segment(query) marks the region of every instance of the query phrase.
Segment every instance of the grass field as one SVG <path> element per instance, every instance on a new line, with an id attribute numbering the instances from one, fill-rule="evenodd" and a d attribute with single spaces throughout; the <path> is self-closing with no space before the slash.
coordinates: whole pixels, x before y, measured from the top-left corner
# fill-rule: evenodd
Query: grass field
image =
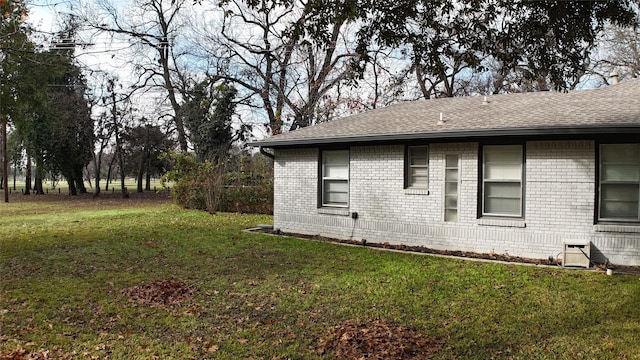
<path id="1" fill-rule="evenodd" d="M 43 188 L 46 193 L 57 194 L 55 193 L 68 194 L 69 190 L 67 182 L 65 180 L 54 182 L 50 180 L 45 180 L 43 183 Z M 107 190 L 105 187 L 106 181 L 101 178 L 101 191 L 109 193 L 110 192 L 119 192 L 121 188 L 119 179 L 110 182 Z M 12 193 L 23 193 L 26 187 L 24 181 L 16 181 L 15 188 L 12 177 L 9 181 L 9 188 Z M 131 192 L 135 192 L 137 187 L 137 183 L 135 179 L 127 178 L 125 182 L 125 187 Z M 162 190 L 163 187 L 159 179 L 152 179 L 150 185 L 151 189 Z M 84 185 L 90 193 L 94 192 L 94 188 L 95 184 L 85 181 Z M 143 188 L 147 183 L 143 182 Z"/>
<path id="2" fill-rule="evenodd" d="M 606 276 L 601 272 L 477 262 L 384 251 L 244 232 L 240 230 L 271 221 L 270 217 L 219 213 L 215 215 L 179 209 L 163 200 L 123 201 L 85 197 L 68 198 L 63 201 L 17 201 L 0 205 L 0 359 L 44 353 L 50 358 L 144 359 L 329 359 L 337 357 L 337 344 L 366 347 L 364 342 L 380 342 L 379 352 L 365 358 L 385 358 L 384 338 L 367 332 L 367 324 L 382 323 L 408 331 L 435 343 L 432 354 L 418 353 L 404 358 L 467 359 L 640 359 L 640 281 L 637 275 Z M 336 339 L 336 330 L 355 323 L 361 325 L 360 344 L 352 341 L 353 334 L 341 333 Z M 401 341 L 391 344 L 396 350 L 407 344 Z M 151 284 L 176 292 L 161 292 Z"/>

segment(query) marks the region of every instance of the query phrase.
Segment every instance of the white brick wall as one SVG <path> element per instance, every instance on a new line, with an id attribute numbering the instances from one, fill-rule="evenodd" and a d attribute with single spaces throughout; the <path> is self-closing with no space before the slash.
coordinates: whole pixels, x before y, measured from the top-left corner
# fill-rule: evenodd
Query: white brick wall
<path id="1" fill-rule="evenodd" d="M 594 261 L 603 262 L 607 257 L 612 263 L 634 265 L 640 265 L 640 227 L 594 225 L 595 183 L 595 145 L 593 141 L 532 141 L 526 143 L 525 198 L 524 220 L 477 219 L 478 181 L 478 143 L 431 144 L 429 150 L 429 191 L 417 196 L 404 189 L 404 145 L 374 146 L 354 146 L 350 148 L 350 208 L 329 214 L 318 208 L 318 149 L 289 149 L 276 151 L 274 227 L 287 232 L 322 235 L 339 238 L 424 246 L 437 249 L 505 253 L 512 255 L 544 259 L 560 254 L 564 240 L 577 239 L 592 241 Z M 459 219 L 457 223 L 444 222 L 444 158 L 447 153 L 460 155 Z M 351 212 L 358 212 L 357 221 L 347 215 Z"/>

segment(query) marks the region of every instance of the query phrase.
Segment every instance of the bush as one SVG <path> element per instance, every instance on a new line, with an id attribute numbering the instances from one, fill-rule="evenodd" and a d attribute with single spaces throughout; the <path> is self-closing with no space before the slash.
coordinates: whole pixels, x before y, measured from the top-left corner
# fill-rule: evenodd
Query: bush
<path id="1" fill-rule="evenodd" d="M 204 197 L 204 190 L 202 184 L 199 184 L 194 181 L 189 182 L 176 182 L 172 188 L 171 191 L 172 198 L 175 203 L 187 209 L 207 210 Z"/>
<path id="2" fill-rule="evenodd" d="M 221 165 L 215 165 L 210 162 L 200 162 L 192 154 L 171 152 L 165 155 L 170 161 L 173 168 L 162 177 L 163 185 L 169 181 L 173 182 L 171 194 L 175 203 L 185 208 L 192 209 L 205 210 L 211 213 L 218 211 L 248 213 L 273 214 L 273 182 L 271 173 L 264 168 L 264 164 L 259 161 L 253 162 L 241 157 L 238 171 L 228 171 Z"/>
<path id="3" fill-rule="evenodd" d="M 200 162 L 193 156 L 187 153 L 172 153 L 165 155 L 172 161 L 172 169 L 161 178 L 164 185 L 168 181 L 174 182 L 172 193 L 172 197 L 174 202 L 186 208 L 204 210 L 214 214 L 217 211 L 224 187 L 224 173 L 219 165 L 215 165 L 210 162 Z"/>
<path id="4" fill-rule="evenodd" d="M 228 212 L 273 214 L 273 181 L 270 179 L 265 179 L 256 185 L 244 186 L 229 185 L 224 188 L 220 205 L 220 210 Z"/>

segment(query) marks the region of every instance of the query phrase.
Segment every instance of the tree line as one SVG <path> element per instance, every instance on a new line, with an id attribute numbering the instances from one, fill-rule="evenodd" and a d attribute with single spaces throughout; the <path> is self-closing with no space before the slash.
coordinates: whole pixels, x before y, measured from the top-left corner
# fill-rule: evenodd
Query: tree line
<path id="1" fill-rule="evenodd" d="M 487 95 L 515 91 L 566 90 L 575 88 L 590 75 L 606 81 L 612 52 L 601 53 L 605 46 L 619 43 L 620 37 L 608 39 L 604 36 L 620 31 L 637 36 L 638 0 L 618 0 L 605 2 L 504 0 L 434 0 L 381 2 L 368 0 L 266 0 L 176 1 L 144 0 L 135 3 L 135 11 L 123 10 L 104 2 L 78 10 L 78 15 L 92 28 L 138 44 L 135 52 L 147 54 L 135 62 L 140 77 L 138 84 L 162 89 L 181 149 L 186 151 L 189 130 L 185 127 L 181 109 L 202 81 L 212 84 L 224 83 L 235 88 L 243 108 L 254 109 L 258 123 L 265 124 L 269 135 L 326 121 L 347 114 L 406 100 L 480 94 Z M 629 64 L 638 62 L 636 53 L 625 56 L 632 61 L 618 66 L 627 69 Z"/>
<path id="2" fill-rule="evenodd" d="M 167 171 L 178 158 L 159 160 L 159 155 L 175 149 L 220 169 L 255 134 L 273 135 L 401 101 L 468 95 L 486 95 L 513 92 L 573 89 L 589 81 L 593 87 L 608 82 L 608 72 L 618 71 L 623 78 L 640 76 L 638 0 L 586 1 L 472 0 L 430 0 L 382 2 L 369 0 L 196 0 L 136 0 L 128 6 L 106 0 L 77 4 L 59 26 L 60 30 L 49 36 L 27 24 L 28 9 L 24 1 L 0 1 L 4 15 L 0 35 L 2 58 L 0 112 L 2 116 L 4 159 L 3 186 L 7 188 L 9 161 L 15 169 L 22 163 L 28 180 L 33 177 L 35 193 L 41 193 L 44 174 L 59 174 L 68 181 L 71 194 L 87 191 L 83 182 L 90 167 L 95 195 L 99 195 L 103 178 L 110 182 L 117 168 L 123 193 L 125 176 L 134 174 L 141 192 L 144 178 Z M 88 66 L 80 59 L 94 41 L 106 38 L 125 45 L 128 50 L 111 54 L 131 70 L 126 80 L 119 74 Z"/>

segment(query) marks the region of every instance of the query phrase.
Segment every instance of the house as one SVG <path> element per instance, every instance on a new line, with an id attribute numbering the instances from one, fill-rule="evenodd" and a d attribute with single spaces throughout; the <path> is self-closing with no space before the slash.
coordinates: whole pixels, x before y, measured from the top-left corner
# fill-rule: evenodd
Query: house
<path id="1" fill-rule="evenodd" d="M 423 247 L 435 249 L 504 254 L 540 259 L 565 258 L 565 265 L 585 265 L 608 262 L 623 265 L 640 265 L 640 80 L 632 80 L 598 89 L 573 91 L 566 93 L 544 92 L 426 100 L 402 103 L 256 141 L 252 145 L 273 150 L 275 173 L 274 227 L 286 232 Z"/>

